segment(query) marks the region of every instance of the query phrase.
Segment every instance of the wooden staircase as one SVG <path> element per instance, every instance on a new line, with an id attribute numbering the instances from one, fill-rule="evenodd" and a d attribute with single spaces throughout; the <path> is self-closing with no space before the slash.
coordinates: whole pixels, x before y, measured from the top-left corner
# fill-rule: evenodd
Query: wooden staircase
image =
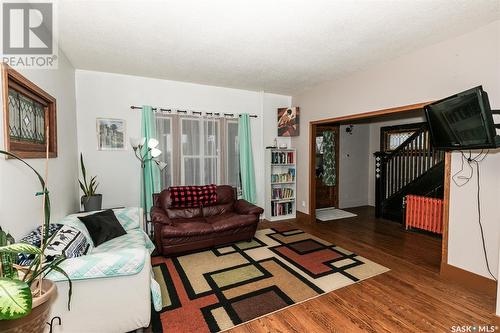
<path id="1" fill-rule="evenodd" d="M 375 159 L 375 192 L 376 217 L 385 218 L 403 223 L 403 208 L 405 195 L 411 194 L 431 197 L 442 198 L 443 194 L 444 164 L 444 152 L 431 149 L 429 132 L 426 124 L 422 124 L 420 128 L 397 148 L 391 152 L 375 152 Z"/>

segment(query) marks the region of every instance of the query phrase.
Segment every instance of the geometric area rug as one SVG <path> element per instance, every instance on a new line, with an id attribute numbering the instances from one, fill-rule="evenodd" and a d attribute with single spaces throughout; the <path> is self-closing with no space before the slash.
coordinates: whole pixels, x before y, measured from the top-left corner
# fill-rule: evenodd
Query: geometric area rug
<path id="1" fill-rule="evenodd" d="M 304 301 L 388 271 L 387 268 L 300 230 L 277 226 L 271 229 L 258 230 L 253 241 L 246 241 L 172 258 L 152 257 L 154 277 L 161 287 L 163 308 L 159 313 L 154 313 L 152 317 L 152 331 L 157 332 L 215 332 L 222 331 Z"/>

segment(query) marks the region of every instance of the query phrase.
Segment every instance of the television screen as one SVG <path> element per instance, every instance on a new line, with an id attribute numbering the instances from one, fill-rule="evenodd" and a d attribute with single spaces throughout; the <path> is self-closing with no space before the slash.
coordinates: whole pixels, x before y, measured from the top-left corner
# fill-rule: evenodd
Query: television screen
<path id="1" fill-rule="evenodd" d="M 430 131 L 433 147 L 437 149 L 451 150 L 474 149 L 482 149 L 493 148 L 496 146 L 495 141 L 496 132 L 487 94 L 480 86 L 427 105 L 424 108 Z"/>

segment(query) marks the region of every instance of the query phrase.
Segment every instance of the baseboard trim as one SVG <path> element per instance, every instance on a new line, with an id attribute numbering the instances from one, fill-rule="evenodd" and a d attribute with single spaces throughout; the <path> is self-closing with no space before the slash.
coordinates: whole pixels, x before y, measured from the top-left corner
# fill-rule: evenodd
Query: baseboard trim
<path id="1" fill-rule="evenodd" d="M 306 213 L 300 211 L 296 211 L 296 218 L 297 220 L 302 222 L 311 223 L 313 222 L 310 215 Z"/>
<path id="2" fill-rule="evenodd" d="M 462 269 L 452 265 L 445 263 L 441 263 L 440 274 L 444 279 L 455 282 L 464 286 L 481 292 L 486 293 L 495 297 L 497 293 L 497 282 L 491 279 L 485 277 Z"/>
<path id="3" fill-rule="evenodd" d="M 491 279 L 485 277 L 462 269 L 452 265 L 446 263 L 442 263 L 440 269 L 440 273 L 441 277 L 445 279 L 475 290 L 481 292 L 485 293 L 492 296 L 496 298 L 497 292 L 497 282 Z M 309 214 L 297 210 L 297 219 L 300 219 L 304 221 L 312 222 Z M 500 319 L 500 317 L 496 317 Z"/>

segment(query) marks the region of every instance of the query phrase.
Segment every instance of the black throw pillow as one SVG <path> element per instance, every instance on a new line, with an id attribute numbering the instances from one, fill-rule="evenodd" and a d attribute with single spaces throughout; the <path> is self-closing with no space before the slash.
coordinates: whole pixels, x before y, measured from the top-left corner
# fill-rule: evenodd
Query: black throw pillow
<path id="1" fill-rule="evenodd" d="M 78 217 L 85 225 L 91 237 L 95 247 L 96 247 L 103 243 L 115 238 L 126 234 L 126 232 L 116 217 L 112 210 L 106 210 L 104 211 L 85 216 Z"/>

